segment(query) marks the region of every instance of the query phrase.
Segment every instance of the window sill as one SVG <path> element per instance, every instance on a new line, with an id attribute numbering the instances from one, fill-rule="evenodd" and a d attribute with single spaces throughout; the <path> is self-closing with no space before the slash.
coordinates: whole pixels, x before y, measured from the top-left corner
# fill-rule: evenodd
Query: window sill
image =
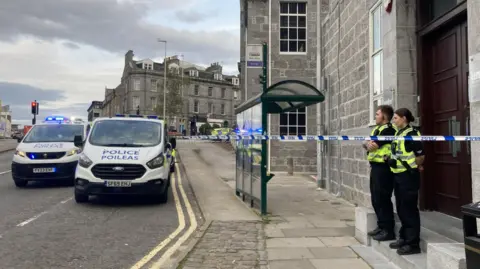
<path id="1" fill-rule="evenodd" d="M 297 55 L 305 55 L 306 57 L 307 53 L 308 52 L 279 52 L 280 55 L 294 55 L 292 56 Z"/>

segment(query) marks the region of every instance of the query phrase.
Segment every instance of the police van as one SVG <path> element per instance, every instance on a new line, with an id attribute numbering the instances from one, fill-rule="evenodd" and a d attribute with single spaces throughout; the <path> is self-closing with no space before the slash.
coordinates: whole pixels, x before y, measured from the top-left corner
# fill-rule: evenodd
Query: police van
<path id="1" fill-rule="evenodd" d="M 90 195 L 135 195 L 148 196 L 161 203 L 166 203 L 168 199 L 168 191 L 170 184 L 170 175 L 173 170 L 174 161 L 171 152 L 177 147 L 175 138 L 169 139 L 165 122 L 156 116 L 128 115 L 119 114 L 111 118 L 99 118 L 94 120 L 90 134 L 84 142 L 81 136 L 75 137 L 75 146 L 82 148 L 75 176 L 75 184 L 74 195 L 76 203 L 87 203 Z"/>
<path id="2" fill-rule="evenodd" d="M 23 138 L 18 139 L 19 143 L 14 154 L 11 167 L 13 180 L 17 187 L 25 187 L 31 181 L 49 181 L 56 180 L 65 182 L 73 185 L 76 166 L 78 158 L 79 148 L 74 145 L 74 138 L 78 136 L 83 139 L 86 137 L 89 130 L 89 125 L 78 122 L 72 122 L 67 117 L 59 116 L 49 116 L 41 123 L 33 125 Z"/>

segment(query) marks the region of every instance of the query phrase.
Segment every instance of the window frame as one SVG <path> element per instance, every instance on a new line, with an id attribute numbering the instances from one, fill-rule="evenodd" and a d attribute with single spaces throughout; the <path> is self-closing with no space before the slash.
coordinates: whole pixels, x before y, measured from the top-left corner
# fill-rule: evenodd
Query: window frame
<path id="1" fill-rule="evenodd" d="M 224 98 L 222 99 L 226 98 L 226 88 L 221 88 L 221 98 Z"/>
<path id="2" fill-rule="evenodd" d="M 287 130 L 287 134 L 282 134 L 288 136 L 296 136 L 300 135 L 304 136 L 308 135 L 308 110 L 306 106 L 305 108 L 305 112 L 298 112 L 298 108 L 296 111 L 288 112 L 281 113 L 279 117 L 279 130 L 278 128 L 279 135 L 283 135 L 281 134 L 281 128 L 286 126 Z M 296 118 L 297 124 L 295 125 L 290 125 L 289 122 L 289 115 L 291 115 L 292 114 L 296 114 Z M 304 115 L 305 119 L 305 125 L 300 125 L 298 124 L 299 120 L 299 115 Z M 281 119 L 282 115 L 286 115 L 287 117 L 287 125 L 282 125 L 281 123 Z M 293 134 L 289 133 L 290 126 L 291 127 L 296 127 L 296 134 Z M 305 134 L 300 134 L 298 129 L 301 127 L 305 127 Z M 298 141 L 292 140 L 287 140 L 285 141 L 292 142 L 296 142 Z"/>
<path id="3" fill-rule="evenodd" d="M 278 48 L 279 54 L 286 55 L 307 55 L 308 51 L 308 3 L 305 1 L 298 2 L 296 1 L 281 1 L 279 7 L 279 17 L 278 26 L 279 24 Z M 281 32 L 282 28 L 287 28 L 287 32 L 291 28 L 297 28 L 297 38 L 295 39 L 297 43 L 297 51 L 289 52 L 291 51 L 281 51 L 281 41 L 287 41 L 289 47 L 290 38 L 284 39 L 281 38 Z M 291 27 L 289 26 L 285 27 L 281 27 L 281 22 L 282 16 L 287 16 L 305 17 L 305 27 L 299 27 L 297 22 L 297 27 Z M 298 34 L 298 29 L 305 29 L 305 47 L 303 52 L 298 51 L 298 41 L 299 43 Z M 297 13 L 293 14 L 294 13 L 281 13 L 281 4 L 297 4 Z M 305 4 L 305 14 L 298 14 L 298 4 Z"/>
<path id="4" fill-rule="evenodd" d="M 133 87 L 134 91 L 140 91 L 141 89 L 141 83 L 140 79 L 136 78 L 135 78 L 133 82 L 134 82 L 134 83 Z M 138 84 L 138 89 L 137 87 Z"/>
<path id="5" fill-rule="evenodd" d="M 220 110 L 221 114 L 221 115 L 225 115 L 225 110 L 226 112 L 225 105 L 226 104 L 221 104 L 221 112 Z"/>
<path id="6" fill-rule="evenodd" d="M 150 80 L 151 86 L 151 91 L 154 92 L 158 92 L 158 83 L 157 79 L 152 79 Z"/>
<path id="7" fill-rule="evenodd" d="M 213 97 L 213 87 L 209 86 L 208 88 L 208 92 L 207 93 L 208 97 Z"/>
<path id="8" fill-rule="evenodd" d="M 375 120 L 376 107 L 383 104 L 383 90 L 384 81 L 383 62 L 383 49 L 382 18 L 382 12 L 383 10 L 382 1 L 378 0 L 372 7 L 369 11 L 369 126 L 373 126 L 376 125 Z M 375 89 L 374 74 L 375 73 L 374 66 L 374 59 L 376 56 L 380 56 L 380 64 L 379 68 L 380 72 L 380 85 L 379 92 L 375 95 L 374 93 Z M 379 13 L 379 35 L 380 43 L 378 49 L 374 50 L 375 42 L 375 29 L 374 14 L 378 11 Z M 376 106 L 374 106 L 374 102 L 378 102 Z"/>
<path id="9" fill-rule="evenodd" d="M 132 96 L 132 107 L 133 109 L 137 109 L 140 105 L 140 97 L 138 96 Z M 138 103 L 136 106 L 135 103 L 135 99 L 138 99 Z"/>
<path id="10" fill-rule="evenodd" d="M 156 96 L 152 96 L 150 97 L 151 109 L 154 110 L 156 109 L 158 105 L 158 101 Z M 153 102 L 154 101 L 156 102 Z"/>
<path id="11" fill-rule="evenodd" d="M 209 103 L 209 112 L 207 113 L 214 114 L 214 104 L 213 103 Z"/>
<path id="12" fill-rule="evenodd" d="M 199 102 L 198 100 L 194 100 L 193 107 L 193 112 L 195 113 L 199 113 Z"/>
<path id="13" fill-rule="evenodd" d="M 195 85 L 194 86 L 194 94 L 192 95 L 196 96 L 199 96 L 199 88 L 201 87 L 197 84 Z"/>

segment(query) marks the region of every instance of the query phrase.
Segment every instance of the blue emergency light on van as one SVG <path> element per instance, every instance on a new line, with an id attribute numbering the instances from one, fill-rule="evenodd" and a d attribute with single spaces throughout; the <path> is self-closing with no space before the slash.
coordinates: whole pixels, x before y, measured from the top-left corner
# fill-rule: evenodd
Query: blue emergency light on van
<path id="1" fill-rule="evenodd" d="M 116 114 L 115 117 L 122 117 L 139 118 L 143 118 L 154 119 L 158 119 L 160 118 L 156 115 L 143 115 L 127 114 Z"/>
<path id="2" fill-rule="evenodd" d="M 61 116 L 49 116 L 47 117 L 46 117 L 44 122 L 49 123 L 49 122 L 54 123 L 56 123 L 65 122 L 69 120 L 68 118 Z"/>

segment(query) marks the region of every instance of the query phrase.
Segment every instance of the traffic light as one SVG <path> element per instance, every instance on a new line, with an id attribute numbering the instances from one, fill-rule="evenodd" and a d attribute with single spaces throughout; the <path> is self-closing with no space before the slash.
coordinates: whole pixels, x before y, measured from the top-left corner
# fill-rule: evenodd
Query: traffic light
<path id="1" fill-rule="evenodd" d="M 33 102 L 31 102 L 31 113 L 35 115 L 38 115 L 39 111 L 39 103 L 35 101 Z"/>

